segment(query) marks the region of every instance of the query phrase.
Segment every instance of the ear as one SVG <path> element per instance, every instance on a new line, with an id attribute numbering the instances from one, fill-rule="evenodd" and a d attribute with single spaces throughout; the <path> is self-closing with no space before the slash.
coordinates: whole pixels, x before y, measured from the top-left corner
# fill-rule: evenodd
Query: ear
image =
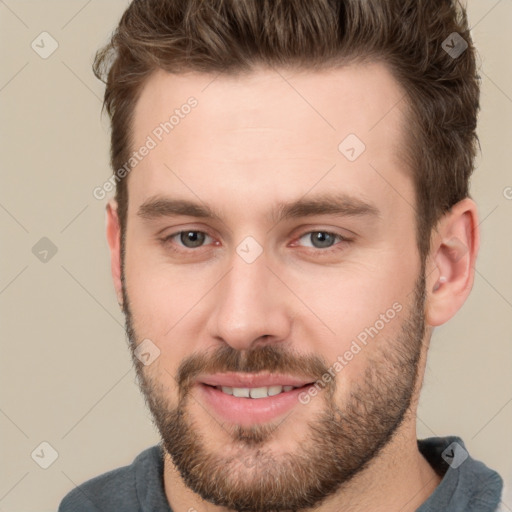
<path id="1" fill-rule="evenodd" d="M 112 199 L 108 203 L 106 207 L 106 235 L 110 251 L 111 271 L 114 285 L 119 304 L 123 308 L 123 299 L 121 277 L 121 234 L 116 201 Z"/>
<path id="2" fill-rule="evenodd" d="M 451 208 L 449 212 L 442 217 L 435 229 L 428 259 L 426 284 L 427 288 L 426 309 L 426 322 L 431 326 L 438 326 L 443 324 L 453 317 L 465 302 L 472 288 L 474 280 L 474 268 L 480 242 L 477 207 L 473 200 L 465 198 Z"/>

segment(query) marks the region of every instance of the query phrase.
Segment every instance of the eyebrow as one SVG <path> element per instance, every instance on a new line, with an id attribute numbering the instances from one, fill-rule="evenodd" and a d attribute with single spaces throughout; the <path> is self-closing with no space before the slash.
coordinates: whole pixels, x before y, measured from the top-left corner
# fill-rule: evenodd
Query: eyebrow
<path id="1" fill-rule="evenodd" d="M 367 217 L 380 218 L 381 214 L 377 207 L 361 199 L 343 194 L 324 193 L 307 199 L 303 197 L 293 202 L 281 202 L 276 205 L 268 217 L 271 222 L 276 224 L 284 220 L 320 215 L 330 215 L 354 217 Z M 158 196 L 147 200 L 139 207 L 137 215 L 146 220 L 155 220 L 160 218 L 180 216 L 188 216 L 207 219 L 222 219 L 220 212 L 202 203 L 181 199 Z"/>

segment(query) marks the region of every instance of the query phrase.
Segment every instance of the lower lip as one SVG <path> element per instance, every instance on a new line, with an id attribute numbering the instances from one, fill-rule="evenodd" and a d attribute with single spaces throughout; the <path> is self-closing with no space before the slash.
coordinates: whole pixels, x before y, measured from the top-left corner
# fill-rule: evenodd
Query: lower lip
<path id="1" fill-rule="evenodd" d="M 207 405 L 211 409 L 220 417 L 228 422 L 246 426 L 258 423 L 264 423 L 275 419 L 287 413 L 296 405 L 300 405 L 299 398 L 300 394 L 306 392 L 312 384 L 297 388 L 272 396 L 257 399 L 237 397 L 229 395 L 214 387 L 203 384 L 198 385 L 200 394 Z"/>

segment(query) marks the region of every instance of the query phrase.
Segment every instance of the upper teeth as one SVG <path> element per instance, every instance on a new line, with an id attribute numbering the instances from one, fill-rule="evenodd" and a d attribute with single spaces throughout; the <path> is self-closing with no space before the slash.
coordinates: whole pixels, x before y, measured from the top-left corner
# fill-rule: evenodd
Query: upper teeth
<path id="1" fill-rule="evenodd" d="M 225 393 L 236 397 L 255 398 L 262 398 L 276 395 L 282 392 L 286 392 L 294 389 L 294 386 L 282 386 L 278 385 L 274 386 L 253 388 L 248 388 L 226 387 L 227 386 L 217 387 Z"/>

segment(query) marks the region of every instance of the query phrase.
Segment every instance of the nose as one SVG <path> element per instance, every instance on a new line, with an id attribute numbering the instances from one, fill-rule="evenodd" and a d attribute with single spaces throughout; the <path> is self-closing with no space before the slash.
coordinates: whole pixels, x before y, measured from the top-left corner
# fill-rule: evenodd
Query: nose
<path id="1" fill-rule="evenodd" d="M 283 284 L 268 267 L 264 252 L 258 259 L 250 263 L 245 261 L 235 253 L 230 261 L 231 265 L 230 269 L 215 288 L 216 292 L 214 299 L 215 303 L 213 314 L 209 318 L 209 334 L 213 337 L 221 340 L 236 350 L 248 350 L 258 345 L 273 343 L 288 338 L 291 328 L 293 314 L 289 310 L 291 301 L 286 296 L 286 288 Z"/>

